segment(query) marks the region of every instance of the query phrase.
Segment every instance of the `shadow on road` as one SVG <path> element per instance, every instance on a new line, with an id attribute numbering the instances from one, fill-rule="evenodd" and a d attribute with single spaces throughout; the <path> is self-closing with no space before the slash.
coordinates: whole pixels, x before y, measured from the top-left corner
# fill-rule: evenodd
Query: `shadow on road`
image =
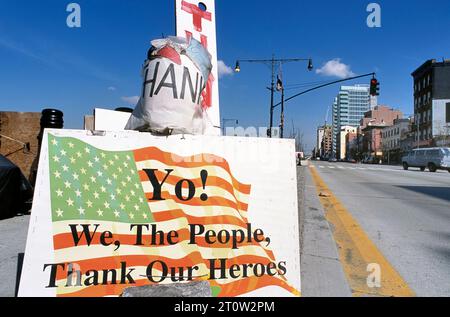
<path id="1" fill-rule="evenodd" d="M 396 187 L 412 191 L 418 193 L 427 195 L 436 198 L 448 201 L 450 202 L 450 187 L 437 187 L 417 186 L 396 186 Z"/>

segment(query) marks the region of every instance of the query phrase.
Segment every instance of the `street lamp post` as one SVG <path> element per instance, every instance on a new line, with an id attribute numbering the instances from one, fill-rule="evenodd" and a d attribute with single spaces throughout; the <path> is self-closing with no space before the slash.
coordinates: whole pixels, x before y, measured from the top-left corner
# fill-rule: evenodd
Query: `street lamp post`
<path id="1" fill-rule="evenodd" d="M 270 120 L 268 133 L 268 137 L 272 138 L 272 133 L 274 117 L 274 108 L 275 110 L 274 102 L 275 84 L 275 80 L 276 64 L 279 64 L 280 66 L 285 63 L 293 62 L 308 61 L 308 70 L 311 71 L 313 70 L 313 63 L 311 58 L 305 59 L 306 58 L 283 59 L 275 59 L 275 55 L 272 55 L 272 59 L 258 59 L 238 60 L 236 61 L 235 72 L 239 73 L 241 70 L 241 62 L 254 63 L 260 63 L 270 65 L 271 69 L 271 84 L 270 88 L 267 88 L 271 91 L 270 110 Z M 282 113 L 281 115 L 282 121 L 280 130 L 283 131 L 284 129 L 284 109 L 282 109 Z M 282 90 L 282 102 L 284 106 L 284 87 Z M 281 133 L 281 137 L 283 137 L 282 132 Z"/>

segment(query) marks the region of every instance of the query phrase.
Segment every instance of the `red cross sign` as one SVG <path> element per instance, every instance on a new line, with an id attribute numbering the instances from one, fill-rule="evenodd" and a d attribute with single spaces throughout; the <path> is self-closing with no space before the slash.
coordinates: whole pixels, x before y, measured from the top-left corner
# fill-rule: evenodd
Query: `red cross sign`
<path id="1" fill-rule="evenodd" d="M 196 31 L 201 32 L 202 32 L 202 19 L 204 19 L 210 21 L 212 20 L 212 17 L 211 13 L 206 11 L 202 11 L 197 5 L 183 1 L 182 2 L 182 10 L 187 12 L 193 15 L 193 23 Z"/>

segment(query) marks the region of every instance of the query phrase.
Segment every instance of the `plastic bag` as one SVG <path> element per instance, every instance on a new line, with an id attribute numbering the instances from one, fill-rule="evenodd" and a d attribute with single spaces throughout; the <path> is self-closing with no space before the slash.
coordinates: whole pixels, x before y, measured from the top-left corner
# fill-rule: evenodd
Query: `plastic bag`
<path id="1" fill-rule="evenodd" d="M 172 134 L 203 134 L 208 124 L 208 118 L 202 106 L 202 93 L 206 86 L 212 67 L 210 55 L 200 42 L 192 38 L 189 42 L 185 38 L 175 37 L 171 37 L 152 41 L 152 46 L 142 70 L 143 84 L 142 95 L 126 127 L 127 130 L 145 131 L 163 135 Z"/>

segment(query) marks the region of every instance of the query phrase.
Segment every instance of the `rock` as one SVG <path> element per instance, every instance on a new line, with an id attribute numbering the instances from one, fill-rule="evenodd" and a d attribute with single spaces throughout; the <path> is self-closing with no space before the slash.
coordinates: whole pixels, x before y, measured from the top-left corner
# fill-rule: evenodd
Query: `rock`
<path id="1" fill-rule="evenodd" d="M 184 284 L 156 285 L 152 285 L 140 287 L 131 287 L 124 290 L 122 297 L 140 297 L 147 298 L 170 297 L 180 297 L 184 298 L 193 297 L 212 297 L 212 294 L 210 284 L 206 281 L 202 281 L 200 282 L 195 282 Z"/>

